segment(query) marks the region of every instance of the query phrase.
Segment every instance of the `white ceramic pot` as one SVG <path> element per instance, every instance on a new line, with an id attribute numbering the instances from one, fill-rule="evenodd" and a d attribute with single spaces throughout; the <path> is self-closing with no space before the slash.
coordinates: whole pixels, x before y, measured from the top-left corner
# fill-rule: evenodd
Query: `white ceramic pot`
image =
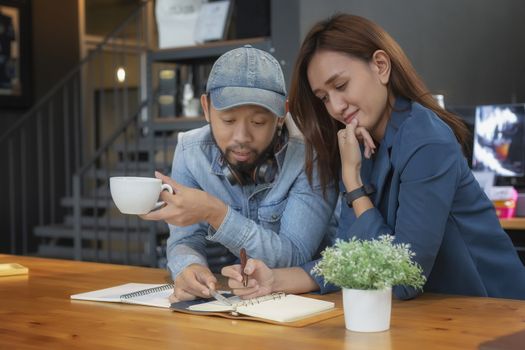
<path id="1" fill-rule="evenodd" d="M 348 330 L 360 332 L 378 332 L 390 329 L 391 308 L 392 292 L 391 288 L 380 290 L 369 290 L 347 289 L 343 288 L 343 301 L 345 324 Z"/>

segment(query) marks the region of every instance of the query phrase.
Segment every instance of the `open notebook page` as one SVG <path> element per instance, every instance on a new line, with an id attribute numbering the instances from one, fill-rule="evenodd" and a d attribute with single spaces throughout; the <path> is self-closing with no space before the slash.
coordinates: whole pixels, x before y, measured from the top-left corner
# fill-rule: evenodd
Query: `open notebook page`
<path id="1" fill-rule="evenodd" d="M 329 310 L 334 308 L 334 303 L 326 301 L 294 295 L 288 294 L 284 298 L 272 300 L 268 300 L 260 303 L 256 303 L 252 305 L 240 306 L 237 308 L 237 312 L 246 315 L 256 317 L 263 318 L 280 322 L 291 322 Z"/>
<path id="2" fill-rule="evenodd" d="M 129 283 L 118 286 L 84 293 L 72 295 L 70 299 L 79 300 L 110 302 L 120 302 L 136 304 L 150 306 L 168 308 L 170 307 L 169 296 L 173 293 L 173 289 L 169 289 L 135 297 L 124 300 L 122 300 L 121 296 L 126 294 L 138 292 L 151 288 L 155 288 L 165 286 L 161 284 Z"/>
<path id="3" fill-rule="evenodd" d="M 261 298 L 252 299 L 251 302 L 242 301 L 237 297 L 228 298 L 233 304 L 241 303 L 235 306 L 227 306 L 217 301 L 213 301 L 189 306 L 188 309 L 192 311 L 213 312 L 226 312 L 235 310 L 240 314 L 281 322 L 290 322 L 323 312 L 334 308 L 334 303 L 290 294 L 277 299 L 261 300 Z"/>

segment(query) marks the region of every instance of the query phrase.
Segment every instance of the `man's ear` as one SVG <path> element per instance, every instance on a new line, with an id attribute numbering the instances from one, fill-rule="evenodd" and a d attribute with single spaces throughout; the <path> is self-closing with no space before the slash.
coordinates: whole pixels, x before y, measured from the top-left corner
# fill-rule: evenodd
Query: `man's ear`
<path id="1" fill-rule="evenodd" d="M 206 94 L 202 94 L 200 99 L 201 105 L 205 118 L 208 123 L 210 122 L 209 110 L 208 101 L 208 97 Z"/>
<path id="2" fill-rule="evenodd" d="M 382 50 L 376 50 L 373 55 L 370 63 L 372 67 L 372 69 L 376 72 L 381 83 L 385 85 L 389 82 L 391 70 L 391 63 L 390 58 L 386 52 Z"/>

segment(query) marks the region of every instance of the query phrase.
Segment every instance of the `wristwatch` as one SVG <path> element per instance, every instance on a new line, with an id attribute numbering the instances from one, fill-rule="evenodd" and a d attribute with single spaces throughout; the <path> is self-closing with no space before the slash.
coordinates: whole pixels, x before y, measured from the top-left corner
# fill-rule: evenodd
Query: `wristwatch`
<path id="1" fill-rule="evenodd" d="M 375 188 L 371 185 L 364 185 L 352 191 L 348 192 L 344 192 L 344 196 L 349 207 L 352 208 L 352 204 L 355 200 L 364 196 L 369 196 L 374 193 L 375 193 Z"/>

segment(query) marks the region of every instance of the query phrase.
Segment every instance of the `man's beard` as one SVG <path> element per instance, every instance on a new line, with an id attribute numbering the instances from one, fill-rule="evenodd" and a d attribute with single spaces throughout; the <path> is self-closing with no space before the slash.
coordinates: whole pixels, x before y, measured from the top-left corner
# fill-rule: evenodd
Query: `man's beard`
<path id="1" fill-rule="evenodd" d="M 230 165 L 234 170 L 238 172 L 247 174 L 251 174 L 258 164 L 259 164 L 269 157 L 270 153 L 273 152 L 274 142 L 272 141 L 264 151 L 260 152 L 252 148 L 248 147 L 244 145 L 239 145 L 228 147 L 225 151 L 224 155 L 225 161 L 228 161 Z M 255 159 L 252 161 L 237 161 L 234 163 L 230 162 L 229 159 L 233 159 L 232 154 L 234 150 L 246 152 L 247 151 L 255 155 Z"/>
<path id="2" fill-rule="evenodd" d="M 240 144 L 226 148 L 225 152 L 221 152 L 223 156 L 224 161 L 228 162 L 231 168 L 238 172 L 246 174 L 251 174 L 256 167 L 258 165 L 266 160 L 270 155 L 274 153 L 275 144 L 276 144 L 278 136 L 277 131 L 274 135 L 272 140 L 268 146 L 261 152 L 242 144 Z M 234 150 L 246 152 L 247 151 L 255 155 L 255 159 L 251 162 L 245 161 L 237 161 L 233 163 L 228 160 L 231 158 L 233 158 L 231 154 Z M 216 145 L 218 145 L 213 132 L 213 128 L 210 128 L 212 137 Z"/>

